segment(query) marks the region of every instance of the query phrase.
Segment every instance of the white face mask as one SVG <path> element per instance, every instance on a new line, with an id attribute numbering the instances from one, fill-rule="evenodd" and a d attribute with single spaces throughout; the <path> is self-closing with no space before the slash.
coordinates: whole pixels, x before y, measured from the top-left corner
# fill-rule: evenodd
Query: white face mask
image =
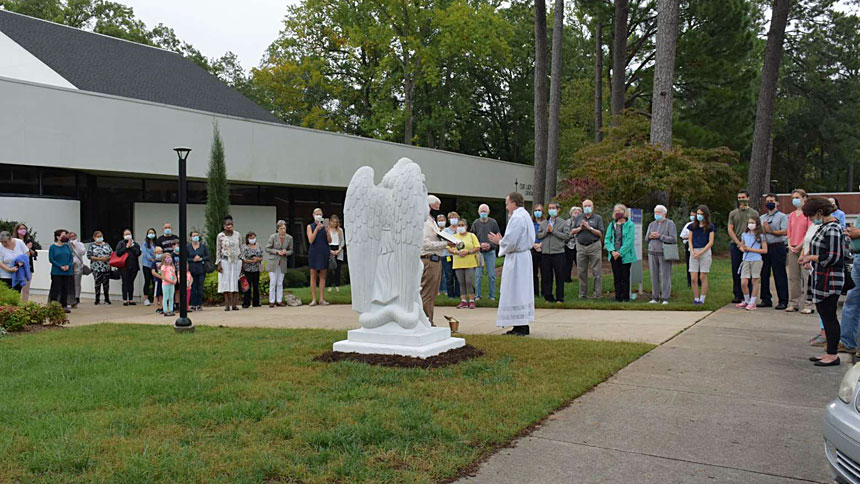
<path id="1" fill-rule="evenodd" d="M 457 227 L 457 232 L 461 234 L 465 233 L 466 231 L 466 227 Z"/>
<path id="2" fill-rule="evenodd" d="M 756 224 L 754 223 L 750 223 L 748 224 L 748 228 L 750 231 L 754 231 L 756 228 Z"/>
<path id="3" fill-rule="evenodd" d="M 125 234 L 127 235 L 124 235 L 124 239 L 127 240 L 131 240 L 132 238 L 133 237 L 129 234 Z"/>
<path id="4" fill-rule="evenodd" d="M 451 218 L 450 221 L 450 225 L 456 227 L 459 221 L 457 218 Z"/>
<path id="5" fill-rule="evenodd" d="M 318 223 L 322 222 L 323 218 L 323 216 L 321 215 L 315 215 L 314 217 L 317 223 L 318 221 Z"/>
<path id="6" fill-rule="evenodd" d="M 437 221 L 437 225 L 441 228 L 444 228 L 445 226 L 445 221 Z"/>
<path id="7" fill-rule="evenodd" d="M 256 242 L 256 238 L 252 238 L 248 240 L 249 244 L 255 244 Z"/>

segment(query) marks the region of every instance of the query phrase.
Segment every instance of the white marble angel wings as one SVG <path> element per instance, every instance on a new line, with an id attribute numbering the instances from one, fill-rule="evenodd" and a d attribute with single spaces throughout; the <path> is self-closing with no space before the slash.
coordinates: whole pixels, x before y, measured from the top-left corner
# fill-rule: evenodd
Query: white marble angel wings
<path id="1" fill-rule="evenodd" d="M 419 166 L 407 158 L 401 158 L 384 177 L 381 184 L 375 186 L 373 168 L 363 166 L 354 175 L 347 190 L 344 211 L 344 225 L 349 256 L 349 267 L 353 309 L 361 314 L 360 321 L 363 327 L 376 327 L 392 322 L 409 329 L 420 323 L 430 326 L 421 306 L 420 285 L 422 270 L 420 255 L 423 238 L 423 228 L 429 214 L 426 185 Z"/>

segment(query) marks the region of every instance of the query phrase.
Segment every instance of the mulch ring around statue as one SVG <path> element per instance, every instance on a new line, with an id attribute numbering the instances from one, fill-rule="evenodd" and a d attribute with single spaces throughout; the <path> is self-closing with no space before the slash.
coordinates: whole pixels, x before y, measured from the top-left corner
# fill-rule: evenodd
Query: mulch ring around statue
<path id="1" fill-rule="evenodd" d="M 484 352 L 470 345 L 466 346 L 448 351 L 425 359 L 413 357 L 393 355 L 349 353 L 329 351 L 314 358 L 314 361 L 325 362 L 351 361 L 362 362 L 367 364 L 388 367 L 413 368 L 437 368 L 451 365 L 482 356 Z"/>

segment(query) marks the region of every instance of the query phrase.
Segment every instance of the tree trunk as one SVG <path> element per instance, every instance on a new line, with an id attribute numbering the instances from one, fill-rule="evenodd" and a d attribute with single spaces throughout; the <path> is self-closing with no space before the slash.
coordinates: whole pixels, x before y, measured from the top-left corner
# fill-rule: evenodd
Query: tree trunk
<path id="1" fill-rule="evenodd" d="M 662 150 L 670 150 L 672 146 L 673 89 L 675 58 L 679 17 L 679 0 L 659 0 L 657 17 L 656 60 L 653 87 L 651 129 L 650 138 L 651 144 Z"/>
<path id="2" fill-rule="evenodd" d="M 595 67 L 594 116 L 595 142 L 598 143 L 602 140 L 602 95 L 603 77 L 602 79 L 603 65 L 602 34 L 602 26 L 598 21 L 595 31 Z"/>
<path id="3" fill-rule="evenodd" d="M 851 192 L 855 192 L 854 183 L 854 166 L 853 161 L 849 163 L 848 167 L 847 182 L 847 187 L 846 191 Z"/>
<path id="4" fill-rule="evenodd" d="M 791 0 L 773 0 L 772 14 L 766 47 L 762 75 L 762 82 L 757 103 L 757 108 L 753 143 L 747 184 L 751 199 L 750 206 L 757 207 L 760 203 L 761 196 L 768 184 L 767 173 L 768 144 L 770 142 L 773 124 L 773 116 L 780 65 L 783 51 L 783 45 Z"/>
<path id="5" fill-rule="evenodd" d="M 562 54 L 564 7 L 564 0 L 555 0 L 554 11 L 554 21 L 552 49 L 551 83 L 549 114 L 548 142 L 545 195 L 547 201 L 552 199 L 556 196 L 557 187 L 560 135 L 560 113 L 562 82 Z"/>
<path id="6" fill-rule="evenodd" d="M 535 127 L 534 146 L 534 170 L 533 199 L 535 203 L 543 203 L 545 194 L 548 128 L 547 122 L 547 49 L 546 12 L 545 0 L 535 0 L 535 64 L 534 97 L 534 123 Z"/>
<path id="7" fill-rule="evenodd" d="M 404 144 L 411 145 L 413 136 L 413 100 L 414 82 L 411 74 L 406 72 L 404 79 L 405 103 L 405 115 L 404 138 Z"/>
<path id="8" fill-rule="evenodd" d="M 774 146 L 773 138 L 770 138 L 768 145 L 768 153 L 766 169 L 765 174 L 765 191 L 762 193 L 767 193 L 771 192 L 773 188 L 771 182 L 772 176 L 773 156 Z"/>
<path id="9" fill-rule="evenodd" d="M 620 115 L 624 108 L 625 98 L 625 82 L 626 78 L 625 74 L 627 45 L 627 22 L 629 14 L 629 9 L 628 0 L 615 0 L 614 28 L 613 39 L 613 59 L 611 93 L 611 114 L 614 116 Z M 612 119 L 612 125 L 616 124 L 618 120 Z"/>

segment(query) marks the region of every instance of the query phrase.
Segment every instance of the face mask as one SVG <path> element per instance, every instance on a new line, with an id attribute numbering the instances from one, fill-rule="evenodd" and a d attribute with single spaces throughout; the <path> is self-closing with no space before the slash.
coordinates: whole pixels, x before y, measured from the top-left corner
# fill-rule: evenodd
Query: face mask
<path id="1" fill-rule="evenodd" d="M 163 256 L 163 253 L 157 253 L 159 254 L 155 254 L 155 259 L 158 260 L 162 260 Z"/>
<path id="2" fill-rule="evenodd" d="M 793 198 L 792 201 L 793 206 L 799 208 L 802 204 L 802 199 L 800 198 Z"/>
<path id="3" fill-rule="evenodd" d="M 619 212 L 615 212 L 617 213 L 614 213 L 614 217 L 616 220 L 620 220 L 620 219 L 624 218 L 624 213 Z"/>
<path id="4" fill-rule="evenodd" d="M 480 212 L 479 215 L 481 219 L 485 219 L 488 218 L 488 213 L 484 212 Z"/>
<path id="5" fill-rule="evenodd" d="M 701 222 L 702 221 L 704 221 L 704 215 L 700 214 L 697 214 L 696 217 L 697 220 Z"/>
<path id="6" fill-rule="evenodd" d="M 654 217 L 656 221 L 662 221 L 664 217 L 662 214 L 655 214 Z"/>
<path id="7" fill-rule="evenodd" d="M 127 240 L 131 240 L 132 238 L 133 237 L 129 234 L 125 235 L 124 234 L 124 239 Z"/>
<path id="8" fill-rule="evenodd" d="M 168 236 L 172 234 L 172 230 L 169 228 L 165 229 L 164 230 L 164 235 L 166 235 Z"/>
<path id="9" fill-rule="evenodd" d="M 695 216 L 694 215 L 690 215 L 690 221 L 694 221 L 695 220 Z"/>
<path id="10" fill-rule="evenodd" d="M 63 243 L 67 243 L 69 241 L 69 237 L 67 236 L 64 236 L 60 237 L 59 241 Z"/>
<path id="11" fill-rule="evenodd" d="M 765 205 L 768 210 L 773 210 L 776 208 L 776 204 L 773 202 L 769 202 Z"/>
<path id="12" fill-rule="evenodd" d="M 748 224 L 748 228 L 750 231 L 754 231 L 756 228 L 756 224 L 754 223 L 750 223 Z"/>
<path id="13" fill-rule="evenodd" d="M 737 204 L 739 207 L 743 207 L 747 205 L 748 204 L 748 200 L 742 199 L 738 199 Z"/>
<path id="14" fill-rule="evenodd" d="M 200 237 L 198 236 L 193 236 L 192 239 L 193 242 L 198 242 L 200 241 Z"/>
<path id="15" fill-rule="evenodd" d="M 823 219 L 817 219 L 813 218 L 812 221 L 812 223 L 816 225 L 820 225 L 823 224 Z"/>
<path id="16" fill-rule="evenodd" d="M 555 209 L 550 209 L 548 212 L 550 216 L 551 217 L 555 217 L 558 215 L 558 211 Z"/>
<path id="17" fill-rule="evenodd" d="M 314 217 L 317 223 L 322 222 L 323 218 L 322 215 L 315 215 Z"/>
<path id="18" fill-rule="evenodd" d="M 441 228 L 444 228 L 446 224 L 446 222 L 444 221 L 437 221 L 437 225 Z"/>
<path id="19" fill-rule="evenodd" d="M 18 235 L 22 237 L 26 235 L 27 234 L 27 230 L 25 229 L 19 229 L 18 231 Z"/>
<path id="20" fill-rule="evenodd" d="M 464 227 L 458 227 L 457 230 L 458 233 L 462 234 L 466 232 L 466 228 Z"/>
<path id="21" fill-rule="evenodd" d="M 591 214 L 594 208 L 587 206 L 583 208 L 583 212 L 586 214 Z"/>
<path id="22" fill-rule="evenodd" d="M 256 238 L 252 238 L 248 240 L 249 244 L 255 244 L 256 242 Z"/>
<path id="23" fill-rule="evenodd" d="M 153 233 L 148 233 L 147 236 L 148 239 L 152 239 L 156 238 L 156 235 Z"/>
<path id="24" fill-rule="evenodd" d="M 457 218 L 451 218 L 450 221 L 450 225 L 456 227 L 456 226 L 459 221 Z"/>
<path id="25" fill-rule="evenodd" d="M 180 247 L 176 246 L 177 247 L 174 247 L 173 251 L 178 254 L 180 251 Z"/>
<path id="26" fill-rule="evenodd" d="M 534 214 L 535 218 L 541 218 L 542 216 L 542 211 L 541 211 L 537 210 L 539 211 L 534 211 Z"/>
<path id="27" fill-rule="evenodd" d="M 100 243 L 102 243 L 104 239 L 100 237 L 95 239 L 95 242 Z"/>

